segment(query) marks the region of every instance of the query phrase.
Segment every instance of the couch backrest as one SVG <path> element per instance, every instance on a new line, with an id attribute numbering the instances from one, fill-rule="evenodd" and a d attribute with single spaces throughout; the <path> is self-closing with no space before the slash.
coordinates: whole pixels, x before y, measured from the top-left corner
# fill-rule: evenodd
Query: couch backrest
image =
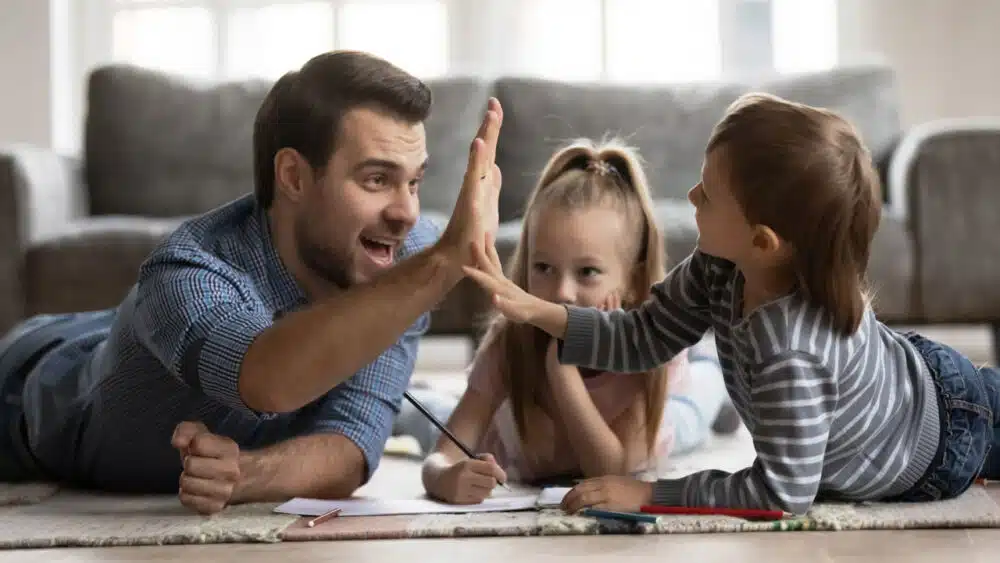
<path id="1" fill-rule="evenodd" d="M 89 78 L 85 152 L 85 171 L 92 213 L 168 217 L 197 214 L 253 191 L 252 150 L 253 123 L 258 109 L 273 82 L 256 79 L 229 83 L 200 83 L 129 65 L 110 65 L 96 69 Z M 426 124 L 431 161 L 420 199 L 426 209 L 450 211 L 457 197 L 465 167 L 469 143 L 478 126 L 491 89 L 490 82 L 469 78 L 428 81 L 435 99 L 431 115 Z"/>
<path id="2" fill-rule="evenodd" d="M 429 81 L 435 101 L 426 128 L 431 165 L 421 191 L 422 208 L 449 213 L 457 199 L 471 137 L 477 129 L 488 95 L 497 95 L 504 107 L 505 119 L 497 156 L 504 178 L 500 209 L 502 221 L 518 217 L 543 165 L 557 147 L 575 138 L 617 135 L 638 148 L 645 161 L 655 198 L 682 198 L 699 177 L 704 144 L 724 109 L 743 92 L 760 89 L 795 100 L 840 111 L 857 124 L 877 159 L 890 149 L 900 130 L 895 78 L 888 66 L 859 66 L 750 83 L 728 82 L 652 86 L 567 83 L 527 78 L 503 77 L 494 82 L 462 77 Z M 110 65 L 95 70 L 89 79 L 85 148 L 85 171 L 93 214 L 122 214 L 167 217 L 197 214 L 250 192 L 253 188 L 252 161 L 252 133 L 255 114 L 272 83 L 264 80 L 203 84 L 127 65 Z"/>
<path id="3" fill-rule="evenodd" d="M 270 86 L 269 82 L 257 80 L 220 84 L 200 84 L 161 73 L 125 65 L 112 65 L 96 69 L 89 78 L 84 164 L 92 214 L 124 214 L 163 217 L 197 214 L 250 192 L 253 188 L 251 141 L 255 114 Z"/>
<path id="4" fill-rule="evenodd" d="M 685 198 L 687 190 L 699 180 L 704 147 L 713 127 L 730 103 L 741 94 L 751 90 L 766 91 L 789 99 L 840 111 L 857 125 L 877 158 L 890 148 L 900 129 L 895 80 L 890 68 L 877 66 L 851 66 L 829 71 L 774 78 L 753 83 L 723 82 L 651 86 L 645 85 L 572 84 L 525 78 L 502 78 L 497 82 L 496 93 L 504 108 L 505 120 L 498 150 L 498 162 L 503 172 L 504 183 L 501 202 L 501 219 L 520 217 L 523 205 L 545 163 L 555 149 L 574 138 L 582 136 L 598 139 L 608 134 L 617 135 L 638 149 L 645 162 L 654 198 Z"/>

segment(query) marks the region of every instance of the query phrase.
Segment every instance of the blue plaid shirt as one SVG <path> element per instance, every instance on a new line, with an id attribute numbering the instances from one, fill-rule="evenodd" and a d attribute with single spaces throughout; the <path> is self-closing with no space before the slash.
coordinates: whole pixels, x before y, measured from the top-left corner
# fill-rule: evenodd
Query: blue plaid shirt
<path id="1" fill-rule="evenodd" d="M 258 448 L 297 436 L 319 433 L 339 433 L 355 443 L 363 453 L 369 477 L 377 467 L 415 363 L 419 338 L 430 324 L 426 313 L 377 359 L 320 398 L 295 412 L 279 414 L 255 412 L 243 403 L 237 389 L 239 368 L 250 343 L 280 316 L 306 304 L 305 295 L 280 262 L 272 244 L 266 215 L 249 195 L 183 224 L 158 247 L 141 267 L 138 282 L 117 309 L 108 312 L 104 330 L 91 331 L 66 341 L 48 354 L 28 380 L 23 393 L 28 444 L 42 466 L 59 478 L 109 490 L 176 492 L 181 460 L 169 443 L 175 426 L 183 420 L 202 420 L 211 431 L 231 437 L 245 449 Z M 429 220 L 423 217 L 406 238 L 400 260 L 434 243 L 440 230 Z M 92 313 L 80 317 L 94 323 Z"/>

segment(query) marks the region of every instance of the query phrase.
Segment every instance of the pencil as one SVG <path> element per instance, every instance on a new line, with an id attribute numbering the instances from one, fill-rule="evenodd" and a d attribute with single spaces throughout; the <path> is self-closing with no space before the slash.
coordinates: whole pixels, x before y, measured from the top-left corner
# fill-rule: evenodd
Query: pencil
<path id="1" fill-rule="evenodd" d="M 476 459 L 478 457 L 464 444 L 439 420 L 423 405 L 407 391 L 404 391 L 404 397 L 444 434 L 470 458 Z M 507 484 L 498 480 L 498 483 L 507 490 L 511 491 Z"/>
<path id="2" fill-rule="evenodd" d="M 337 516 L 341 513 L 342 509 L 340 508 L 335 508 L 325 513 L 310 520 L 306 523 L 307 527 L 311 528 L 317 525 L 327 521 Z"/>
<path id="3" fill-rule="evenodd" d="M 640 507 L 640 512 L 651 514 L 699 515 L 721 515 L 752 519 L 780 520 L 788 517 L 792 515 L 783 511 L 752 509 L 742 509 L 711 507 L 694 507 L 672 506 L 647 505 Z"/>

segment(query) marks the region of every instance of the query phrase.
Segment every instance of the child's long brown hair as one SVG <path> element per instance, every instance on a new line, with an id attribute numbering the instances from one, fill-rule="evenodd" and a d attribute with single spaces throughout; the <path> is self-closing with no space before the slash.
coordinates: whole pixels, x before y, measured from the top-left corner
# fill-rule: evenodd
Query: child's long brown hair
<path id="1" fill-rule="evenodd" d="M 799 287 L 807 299 L 830 314 L 834 328 L 846 334 L 854 332 L 860 324 L 867 300 L 866 275 L 871 243 L 880 221 L 881 205 L 880 182 L 869 152 L 856 130 L 845 118 L 831 111 L 791 102 L 769 94 L 751 93 L 743 96 L 733 103 L 712 133 L 706 151 L 721 150 L 729 184 L 750 225 L 766 225 L 791 245 L 794 255 L 793 264 Z"/>
<path id="2" fill-rule="evenodd" d="M 533 220 L 543 206 L 554 205 L 561 209 L 585 209 L 598 205 L 613 205 L 622 212 L 625 225 L 635 226 L 631 240 L 623 241 L 634 260 L 634 268 L 622 304 L 624 308 L 635 307 L 648 298 L 652 286 L 665 276 L 665 253 L 663 239 L 654 219 L 647 180 L 637 153 L 616 139 L 597 144 L 587 139 L 581 139 L 556 152 L 549 160 L 528 200 L 519 242 L 507 266 L 509 279 L 527 291 L 530 268 L 528 250 Z M 550 336 L 531 325 L 510 323 L 501 316 L 494 316 L 483 340 L 483 348 L 498 345 L 504 360 L 500 367 L 519 435 L 523 443 L 528 463 L 533 462 L 531 452 L 539 451 L 532 430 L 546 415 L 541 404 L 546 392 L 545 359 Z M 621 377 L 645 377 L 645 425 L 647 449 L 651 452 L 655 444 L 667 394 L 666 368 L 662 367 L 644 374 L 628 374 Z"/>

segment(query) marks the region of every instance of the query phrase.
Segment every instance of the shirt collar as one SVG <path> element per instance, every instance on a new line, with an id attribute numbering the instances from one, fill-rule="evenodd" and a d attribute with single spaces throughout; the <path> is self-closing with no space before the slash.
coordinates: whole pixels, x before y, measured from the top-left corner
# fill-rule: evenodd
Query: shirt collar
<path id="1" fill-rule="evenodd" d="M 280 257 L 275 246 L 269 217 L 266 209 L 259 205 L 255 205 L 253 217 L 250 223 L 251 232 L 261 243 L 263 271 L 264 277 L 269 289 L 275 310 L 274 315 L 275 319 L 308 303 L 307 295 L 285 266 Z"/>

